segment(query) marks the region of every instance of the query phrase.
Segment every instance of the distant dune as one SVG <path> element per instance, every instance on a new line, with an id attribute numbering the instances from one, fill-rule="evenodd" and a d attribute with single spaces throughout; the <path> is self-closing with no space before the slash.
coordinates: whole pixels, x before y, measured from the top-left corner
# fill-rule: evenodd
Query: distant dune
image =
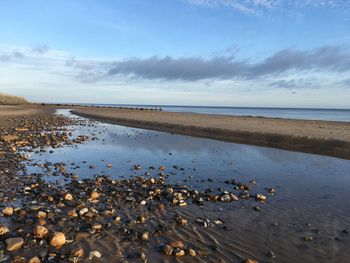
<path id="1" fill-rule="evenodd" d="M 28 104 L 28 101 L 23 97 L 15 96 L 3 93 L 0 92 L 0 105 L 19 105 Z"/>

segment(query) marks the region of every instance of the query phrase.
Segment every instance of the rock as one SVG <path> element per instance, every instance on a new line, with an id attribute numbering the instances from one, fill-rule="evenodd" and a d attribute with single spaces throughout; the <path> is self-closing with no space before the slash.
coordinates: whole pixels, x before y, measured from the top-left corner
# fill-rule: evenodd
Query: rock
<path id="1" fill-rule="evenodd" d="M 83 216 L 90 211 L 89 210 L 88 208 L 84 208 L 80 210 L 79 213 L 80 216 Z"/>
<path id="2" fill-rule="evenodd" d="M 143 199 L 140 203 L 140 205 L 146 205 L 146 201 L 144 200 Z"/>
<path id="3" fill-rule="evenodd" d="M 231 193 L 229 194 L 232 201 L 238 201 L 239 199 L 235 194 Z"/>
<path id="4" fill-rule="evenodd" d="M 71 209 L 73 210 L 68 211 L 67 216 L 73 218 L 77 217 L 78 215 L 76 209 Z M 86 212 L 84 213 L 88 212 L 88 210 L 86 207 Z"/>
<path id="5" fill-rule="evenodd" d="M 169 244 L 174 248 L 183 249 L 185 245 L 184 244 L 182 241 L 174 241 Z"/>
<path id="6" fill-rule="evenodd" d="M 12 216 L 14 211 L 14 208 L 12 207 L 8 207 L 4 208 L 2 212 L 4 214 L 2 215 L 8 216 Z"/>
<path id="7" fill-rule="evenodd" d="M 261 194 L 257 194 L 256 196 L 256 200 L 262 202 L 266 201 L 266 196 L 265 196 Z"/>
<path id="8" fill-rule="evenodd" d="M 84 254 L 84 249 L 79 247 L 77 248 L 72 249 L 71 254 L 72 257 L 79 257 L 79 258 L 83 257 L 85 253 Z"/>
<path id="9" fill-rule="evenodd" d="M 256 211 L 260 211 L 260 207 L 259 206 L 255 206 L 252 208 Z"/>
<path id="10" fill-rule="evenodd" d="M 73 196 L 69 193 L 67 193 L 64 197 L 65 200 L 68 201 L 72 201 L 73 200 Z"/>
<path id="11" fill-rule="evenodd" d="M 92 227 L 92 229 L 96 231 L 100 231 L 102 229 L 102 225 L 98 223 L 95 223 Z"/>
<path id="12" fill-rule="evenodd" d="M 193 257 L 197 255 L 195 250 L 191 248 L 188 249 L 188 254 Z"/>
<path id="13" fill-rule="evenodd" d="M 167 168 L 164 166 L 160 166 L 159 169 L 161 171 L 163 171 Z"/>
<path id="14" fill-rule="evenodd" d="M 52 247 L 59 248 L 63 246 L 65 244 L 66 240 L 64 233 L 60 232 L 55 232 L 53 235 L 53 236 L 50 241 L 50 244 Z"/>
<path id="15" fill-rule="evenodd" d="M 169 256 L 172 255 L 173 251 L 173 247 L 169 245 L 164 245 L 162 249 L 162 250 L 164 254 Z"/>
<path id="16" fill-rule="evenodd" d="M 249 259 L 244 260 L 243 263 L 258 263 L 258 261 L 248 258 Z"/>
<path id="17" fill-rule="evenodd" d="M 181 249 L 179 249 L 175 251 L 175 256 L 178 257 L 182 257 L 186 255 L 185 251 Z"/>
<path id="18" fill-rule="evenodd" d="M 108 165 L 107 163 L 107 168 L 112 168 L 112 164 L 110 162 Z"/>
<path id="19" fill-rule="evenodd" d="M 41 263 L 41 261 L 39 257 L 35 257 L 31 258 L 28 262 L 29 263 Z"/>
<path id="20" fill-rule="evenodd" d="M 142 252 L 140 255 L 140 259 L 144 261 L 148 260 L 147 259 L 147 258 L 146 254 Z"/>
<path id="21" fill-rule="evenodd" d="M 33 233 L 36 238 L 41 239 L 45 238 L 49 232 L 48 229 L 43 226 L 37 225 L 34 229 Z"/>
<path id="22" fill-rule="evenodd" d="M 42 211 L 39 211 L 36 216 L 38 219 L 45 219 L 47 217 L 47 213 Z"/>
<path id="23" fill-rule="evenodd" d="M 10 231 L 8 227 L 3 225 L 0 225 L 0 236 L 4 235 L 10 232 Z"/>
<path id="24" fill-rule="evenodd" d="M 89 254 L 89 259 L 91 260 L 95 258 L 101 258 L 102 256 L 100 252 L 96 250 L 95 251 L 91 251 Z"/>
<path id="25" fill-rule="evenodd" d="M 23 246 L 24 242 L 24 239 L 20 237 L 16 237 L 14 238 L 9 238 L 5 240 L 5 241 L 7 245 L 7 250 L 10 251 L 15 251 L 19 249 Z"/>
<path id="26" fill-rule="evenodd" d="M 303 240 L 306 241 L 312 241 L 313 239 L 314 238 L 310 236 L 307 236 L 303 237 Z"/>
<path id="27" fill-rule="evenodd" d="M 100 196 L 98 192 L 94 191 L 92 193 L 91 191 L 90 198 L 90 199 L 94 200 L 99 199 Z"/>
<path id="28" fill-rule="evenodd" d="M 141 215 L 140 217 L 139 215 L 138 221 L 143 224 L 146 222 L 146 217 L 145 217 Z"/>
<path id="29" fill-rule="evenodd" d="M 149 232 L 147 231 L 143 233 L 142 232 L 141 239 L 144 241 L 148 241 L 149 239 Z"/>
<path id="30" fill-rule="evenodd" d="M 176 220 L 178 224 L 184 226 L 182 225 L 187 225 L 188 224 L 188 220 L 185 219 L 181 217 L 178 217 L 180 218 L 176 218 L 178 219 Z"/>

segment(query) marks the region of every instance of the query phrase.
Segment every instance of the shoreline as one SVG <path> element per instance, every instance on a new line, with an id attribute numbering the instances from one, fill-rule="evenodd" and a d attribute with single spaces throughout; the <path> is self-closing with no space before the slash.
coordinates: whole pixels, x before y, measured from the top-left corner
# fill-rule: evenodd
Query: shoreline
<path id="1" fill-rule="evenodd" d="M 87 107 L 81 108 L 74 107 L 72 113 L 76 115 L 107 123 L 116 124 L 137 128 L 141 128 L 160 131 L 219 140 L 223 141 L 275 148 L 294 151 L 325 155 L 346 159 L 350 159 L 350 123 L 330 121 L 316 121 L 270 118 L 248 117 L 184 113 L 164 112 L 152 112 L 137 110 L 124 110 L 116 109 Z M 328 132 L 327 137 L 323 136 Z"/>

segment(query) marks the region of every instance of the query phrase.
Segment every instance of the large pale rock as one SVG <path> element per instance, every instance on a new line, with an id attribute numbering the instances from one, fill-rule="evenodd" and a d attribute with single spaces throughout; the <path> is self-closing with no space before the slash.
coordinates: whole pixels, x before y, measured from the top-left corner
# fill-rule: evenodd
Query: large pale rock
<path id="1" fill-rule="evenodd" d="M 55 232 L 52 237 L 50 241 L 50 245 L 56 248 L 60 248 L 61 247 L 65 244 L 66 240 L 64 233 L 60 232 Z"/>
<path id="2" fill-rule="evenodd" d="M 7 245 L 7 250 L 10 251 L 15 251 L 19 249 L 23 246 L 24 242 L 24 239 L 20 237 L 16 237 L 14 238 L 9 238 L 5 240 L 5 241 Z"/>

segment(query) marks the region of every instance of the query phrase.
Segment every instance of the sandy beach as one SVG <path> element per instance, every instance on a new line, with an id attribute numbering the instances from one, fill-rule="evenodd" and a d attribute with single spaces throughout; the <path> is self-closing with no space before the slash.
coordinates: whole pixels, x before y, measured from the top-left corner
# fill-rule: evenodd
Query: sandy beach
<path id="1" fill-rule="evenodd" d="M 271 147 L 297 151 L 328 155 L 348 159 L 350 158 L 350 123 L 342 122 L 298 120 L 271 118 L 247 117 L 181 113 L 125 109 L 96 108 L 88 107 L 90 108 L 78 108 L 73 111 L 74 114 L 102 121 L 134 127 L 170 132 L 180 134 L 203 137 L 233 142 Z"/>

